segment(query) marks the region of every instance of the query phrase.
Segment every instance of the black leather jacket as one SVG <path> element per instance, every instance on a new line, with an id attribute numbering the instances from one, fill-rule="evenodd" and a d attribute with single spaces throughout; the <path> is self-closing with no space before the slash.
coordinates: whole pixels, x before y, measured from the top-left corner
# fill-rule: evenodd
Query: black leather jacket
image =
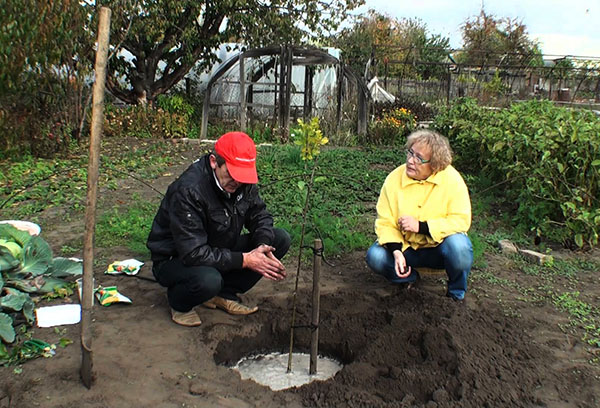
<path id="1" fill-rule="evenodd" d="M 195 162 L 170 185 L 154 219 L 147 243 L 154 263 L 171 258 L 179 258 L 185 265 L 208 265 L 224 271 L 242 268 L 243 257 L 241 252 L 231 251 L 245 226 L 251 235 L 252 242 L 256 247 L 262 244 L 271 245 L 273 240 L 273 220 L 260 196 L 256 185 L 245 184 L 229 197 L 217 186 L 212 168 L 210 166 L 209 155 L 205 155 Z"/>

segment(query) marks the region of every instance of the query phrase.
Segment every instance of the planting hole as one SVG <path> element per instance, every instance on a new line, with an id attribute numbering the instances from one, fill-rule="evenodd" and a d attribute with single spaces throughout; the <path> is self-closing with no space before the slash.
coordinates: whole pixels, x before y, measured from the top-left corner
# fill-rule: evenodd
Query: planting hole
<path id="1" fill-rule="evenodd" d="M 342 367 L 340 363 L 333 359 L 321 356 L 318 357 L 317 366 L 317 372 L 313 375 L 309 374 L 310 355 L 306 353 L 292 353 L 292 372 L 287 372 L 289 353 L 271 352 L 273 353 L 252 355 L 242 358 L 232 369 L 239 372 L 243 380 L 249 379 L 254 381 L 259 384 L 267 386 L 276 391 L 283 390 L 288 388 L 301 386 L 316 380 L 327 380 L 333 377 Z"/>
<path id="2" fill-rule="evenodd" d="M 295 331 L 294 350 L 292 357 L 291 372 L 288 373 L 289 343 L 289 329 L 287 317 L 279 311 L 271 316 L 266 316 L 264 321 L 269 323 L 259 325 L 252 335 L 243 336 L 235 335 L 219 343 L 214 356 L 216 364 L 225 366 L 231 369 L 244 380 L 251 380 L 259 384 L 270 387 L 274 391 L 282 390 L 293 387 L 300 387 L 315 381 L 322 381 L 329 380 L 345 366 L 353 361 L 354 357 L 347 349 L 339 346 L 333 336 L 324 329 L 325 335 L 319 346 L 316 373 L 309 375 L 310 359 L 310 330 L 300 328 Z"/>

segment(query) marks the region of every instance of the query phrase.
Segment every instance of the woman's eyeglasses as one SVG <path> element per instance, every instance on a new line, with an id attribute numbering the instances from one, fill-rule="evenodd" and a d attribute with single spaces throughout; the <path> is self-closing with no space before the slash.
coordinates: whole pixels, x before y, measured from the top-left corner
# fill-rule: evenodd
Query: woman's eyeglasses
<path id="1" fill-rule="evenodd" d="M 408 149 L 406 150 L 407 160 L 412 157 L 416 159 L 418 164 L 425 164 L 430 162 L 430 160 L 426 160 L 421 157 L 417 154 L 411 149 Z"/>

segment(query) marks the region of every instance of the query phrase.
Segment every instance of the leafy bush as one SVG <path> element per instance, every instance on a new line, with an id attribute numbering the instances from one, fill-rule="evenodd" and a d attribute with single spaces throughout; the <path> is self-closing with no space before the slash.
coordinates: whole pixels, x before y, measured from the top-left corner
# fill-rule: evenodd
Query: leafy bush
<path id="1" fill-rule="evenodd" d="M 246 130 L 246 132 L 253 140 L 256 144 L 265 143 L 270 143 L 277 142 L 278 140 L 276 133 L 270 125 L 260 122 L 253 121 Z"/>
<path id="2" fill-rule="evenodd" d="M 3 95 L 4 100 L 0 104 L 0 154 L 4 153 L 8 157 L 13 157 L 29 154 L 38 157 L 49 158 L 54 157 L 56 153 L 67 151 L 72 145 L 80 140 L 79 129 L 81 114 L 80 108 L 82 104 L 81 97 L 82 90 L 72 89 L 67 81 L 57 78 L 52 81 L 48 80 L 44 87 L 36 90 L 36 95 L 34 99 L 27 95 L 21 95 L 15 96 Z"/>
<path id="3" fill-rule="evenodd" d="M 403 108 L 395 108 L 390 110 L 385 110 L 381 112 L 381 117 L 375 119 L 369 126 L 369 142 L 378 145 L 391 145 L 403 143 L 405 138 L 416 126 L 416 119 L 410 110 Z"/>
<path id="4" fill-rule="evenodd" d="M 175 114 L 183 116 L 188 119 L 194 114 L 194 108 L 191 104 L 187 102 L 183 96 L 175 94 L 176 95 L 170 95 L 162 94 L 157 97 L 157 106 L 161 109 L 172 114 Z"/>
<path id="5" fill-rule="evenodd" d="M 137 105 L 120 108 L 112 105 L 107 105 L 105 112 L 104 135 L 110 137 L 165 138 L 180 138 L 187 137 L 192 128 L 191 120 L 184 106 L 175 107 L 165 102 L 163 102 L 171 111 L 159 107 L 155 108 L 148 106 Z"/>
<path id="6" fill-rule="evenodd" d="M 387 102 L 380 102 L 373 105 L 374 116 L 379 119 L 384 112 L 388 112 L 397 109 L 404 108 L 409 111 L 415 116 L 417 121 L 421 121 L 432 120 L 435 116 L 437 112 L 436 108 L 430 104 L 411 96 L 401 95 L 403 96 L 397 96 L 393 103 Z"/>
<path id="7" fill-rule="evenodd" d="M 497 69 L 493 77 L 490 81 L 483 83 L 483 89 L 489 98 L 497 98 L 502 96 L 507 93 L 508 89 L 507 85 L 503 82 Z"/>
<path id="8" fill-rule="evenodd" d="M 480 107 L 471 99 L 462 99 L 453 104 L 447 111 L 436 118 L 434 127 L 449 137 L 459 157 L 457 162 L 466 166 L 470 171 L 479 173 L 502 186 L 505 200 L 516 204 L 516 221 L 526 225 L 538 235 L 544 235 L 561 241 L 570 246 L 574 243 L 579 247 L 598 244 L 600 229 L 600 119 L 590 111 L 575 110 L 554 106 L 550 101 L 531 101 L 515 104 L 505 109 L 490 110 Z"/>

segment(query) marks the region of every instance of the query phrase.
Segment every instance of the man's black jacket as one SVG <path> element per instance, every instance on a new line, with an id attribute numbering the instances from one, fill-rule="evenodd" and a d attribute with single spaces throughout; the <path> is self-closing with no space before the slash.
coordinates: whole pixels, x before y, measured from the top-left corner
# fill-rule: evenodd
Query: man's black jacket
<path id="1" fill-rule="evenodd" d="M 153 262 L 178 257 L 185 265 L 203 265 L 212 266 L 223 271 L 241 269 L 243 260 L 242 253 L 232 251 L 244 227 L 250 232 L 252 241 L 256 247 L 262 244 L 271 245 L 273 240 L 273 220 L 259 194 L 256 185 L 245 184 L 229 197 L 217 186 L 213 171 L 210 165 L 209 155 L 205 155 L 193 164 L 174 182 L 170 185 L 154 219 L 147 243 Z"/>

